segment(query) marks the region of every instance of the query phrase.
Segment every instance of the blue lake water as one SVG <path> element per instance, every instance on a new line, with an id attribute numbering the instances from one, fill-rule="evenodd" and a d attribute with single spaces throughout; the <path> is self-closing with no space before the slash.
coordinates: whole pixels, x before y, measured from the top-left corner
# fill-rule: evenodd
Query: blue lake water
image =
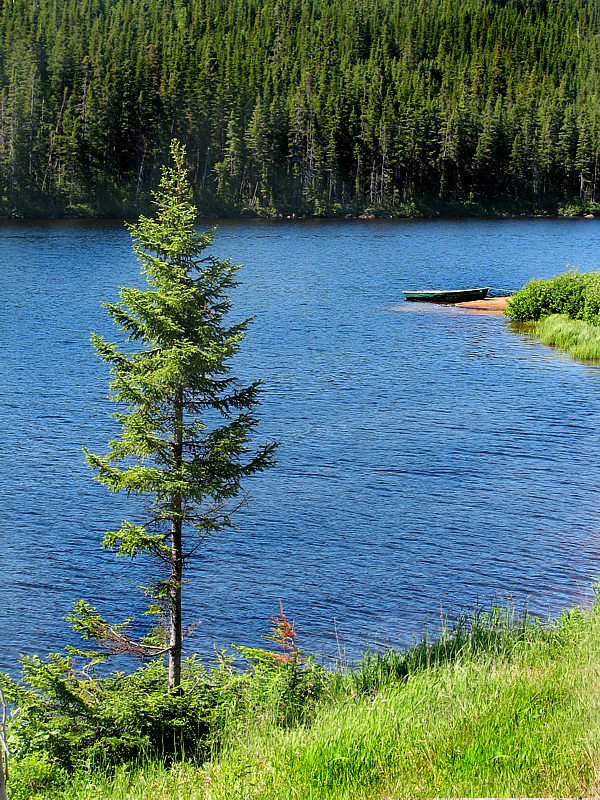
<path id="1" fill-rule="evenodd" d="M 403 302 L 401 288 L 484 285 L 509 288 L 563 271 L 569 263 L 581 269 L 600 269 L 600 225 L 592 220 L 223 222 L 212 251 L 244 264 L 232 315 L 256 317 L 234 368 L 242 380 L 264 379 L 260 439 L 280 439 L 277 467 L 248 483 L 251 500 L 237 515 L 239 529 L 212 538 L 192 563 L 184 597 L 186 619 L 201 621 L 191 646 L 207 654 L 231 643 L 258 644 L 281 600 L 289 616 L 295 618 L 302 647 L 330 657 L 340 645 L 351 658 L 372 643 L 404 645 L 446 613 L 511 597 L 544 616 L 590 598 L 590 585 L 600 577 L 600 368 L 580 364 L 511 329 L 507 320 L 443 307 L 433 311 Z M 83 459 L 82 444 L 99 453 L 115 429 L 106 397 L 108 372 L 89 346 L 90 329 L 115 338 L 100 301 L 115 299 L 118 286 L 140 283 L 127 232 L 117 223 L 5 223 L 0 226 L 0 418 L 2 446 L 0 450 L 0 669 L 14 670 L 20 652 L 47 652 L 73 639 L 62 619 L 80 596 L 119 618 L 143 607 L 135 588 L 149 578 L 148 565 L 131 565 L 100 549 L 101 536 L 130 514 L 131 504 L 93 482 Z"/>

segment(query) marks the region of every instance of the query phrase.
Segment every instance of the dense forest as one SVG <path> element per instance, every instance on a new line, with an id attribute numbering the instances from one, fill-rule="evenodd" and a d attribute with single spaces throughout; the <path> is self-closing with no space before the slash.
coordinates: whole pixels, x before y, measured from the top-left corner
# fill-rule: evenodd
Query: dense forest
<path id="1" fill-rule="evenodd" d="M 600 4 L 595 0 L 0 0 L 0 213 L 7 215 L 129 215 L 147 207 L 172 136 L 185 142 L 198 206 L 206 214 L 344 214 L 364 211 L 403 214 L 464 210 L 527 211 L 590 210 L 600 198 Z"/>

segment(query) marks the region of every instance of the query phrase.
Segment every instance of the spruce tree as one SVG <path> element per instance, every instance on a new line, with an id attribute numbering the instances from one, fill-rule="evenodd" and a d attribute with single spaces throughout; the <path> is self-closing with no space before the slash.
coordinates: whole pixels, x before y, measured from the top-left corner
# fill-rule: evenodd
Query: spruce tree
<path id="1" fill-rule="evenodd" d="M 111 397 L 120 407 L 114 415 L 122 428 L 103 457 L 85 451 L 88 462 L 97 473 L 96 479 L 114 491 L 143 496 L 147 504 L 145 524 L 125 520 L 119 530 L 105 535 L 104 546 L 132 559 L 144 552 L 155 557 L 163 573 L 147 591 L 150 601 L 149 613 L 163 614 L 164 624 L 151 636 L 136 640 L 129 634 L 129 624 L 110 625 L 88 603 L 80 602 L 71 621 L 84 637 L 98 639 L 109 652 L 131 652 L 147 658 L 168 654 L 168 677 L 170 689 L 179 686 L 182 654 L 182 589 L 188 559 L 207 535 L 232 525 L 231 512 L 239 502 L 242 480 L 272 465 L 275 443 L 252 448 L 251 439 L 258 421 L 253 412 L 258 399 L 260 381 L 241 388 L 230 371 L 230 360 L 238 351 L 250 320 L 235 325 L 226 318 L 231 305 L 227 292 L 235 286 L 237 266 L 204 254 L 212 239 L 212 231 L 198 235 L 193 228 L 196 215 L 184 163 L 185 148 L 174 140 L 170 146 L 174 165 L 163 170 L 159 191 L 155 194 L 156 218 L 143 217 L 129 228 L 148 288 L 120 288 L 120 303 L 105 304 L 112 319 L 127 336 L 124 350 L 92 333 L 93 344 L 102 359 L 112 366 Z"/>

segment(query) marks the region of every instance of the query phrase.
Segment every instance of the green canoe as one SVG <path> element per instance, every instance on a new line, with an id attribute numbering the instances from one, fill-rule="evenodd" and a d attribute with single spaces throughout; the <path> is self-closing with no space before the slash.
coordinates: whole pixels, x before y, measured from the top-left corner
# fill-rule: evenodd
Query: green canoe
<path id="1" fill-rule="evenodd" d="M 486 297 L 489 287 L 481 288 L 440 290 L 422 290 L 414 291 L 402 290 L 407 301 L 416 301 L 446 303 L 455 303 L 483 299 Z"/>

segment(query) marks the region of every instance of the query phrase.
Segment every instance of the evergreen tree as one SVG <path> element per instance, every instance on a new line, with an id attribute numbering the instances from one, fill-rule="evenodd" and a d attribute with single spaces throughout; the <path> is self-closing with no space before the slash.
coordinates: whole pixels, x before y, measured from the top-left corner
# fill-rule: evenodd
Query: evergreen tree
<path id="1" fill-rule="evenodd" d="M 545 207 L 550 211 L 577 199 L 582 208 L 597 199 L 599 130 L 597 108 L 600 44 L 597 0 L 554 2 L 515 0 L 421 0 L 415 3 L 365 0 L 157 0 L 124 4 L 120 0 L 0 2 L 0 213 L 36 215 L 89 212 L 121 216 L 145 209 L 172 135 L 188 145 L 191 182 L 203 212 L 332 213 L 373 205 L 394 212 L 402 202 L 428 206 L 477 198 L 482 203 L 515 205 L 521 210 Z"/>
<path id="2" fill-rule="evenodd" d="M 190 188 L 184 164 L 185 149 L 173 140 L 171 150 L 174 167 L 164 168 L 159 191 L 155 194 L 156 219 L 143 217 L 130 228 L 136 252 L 148 283 L 148 289 L 121 288 L 119 304 L 106 304 L 109 313 L 133 346 L 124 351 L 94 334 L 91 338 L 98 353 L 112 367 L 112 399 L 122 406 L 115 416 L 123 428 L 104 457 L 85 452 L 89 463 L 97 472 L 97 480 L 113 490 L 146 497 L 150 519 L 143 524 L 125 521 L 119 531 L 106 533 L 104 546 L 132 559 L 142 553 L 153 555 L 165 573 L 146 592 L 150 599 L 149 613 L 164 615 L 164 623 L 150 636 L 136 641 L 129 633 L 129 624 L 111 626 L 88 603 L 78 603 L 72 623 L 85 637 L 98 640 L 110 651 L 135 653 L 145 658 L 168 654 L 169 687 L 179 686 L 183 635 L 181 594 L 187 560 L 207 535 L 232 525 L 230 514 L 237 504 L 243 479 L 273 464 L 274 442 L 253 450 L 249 442 L 258 420 L 252 413 L 258 399 L 259 381 L 240 388 L 230 373 L 229 359 L 238 351 L 249 321 L 231 325 L 225 320 L 231 304 L 226 294 L 235 284 L 236 265 L 202 254 L 212 240 L 212 232 L 197 234 L 193 228 L 196 210 L 190 201 Z"/>

